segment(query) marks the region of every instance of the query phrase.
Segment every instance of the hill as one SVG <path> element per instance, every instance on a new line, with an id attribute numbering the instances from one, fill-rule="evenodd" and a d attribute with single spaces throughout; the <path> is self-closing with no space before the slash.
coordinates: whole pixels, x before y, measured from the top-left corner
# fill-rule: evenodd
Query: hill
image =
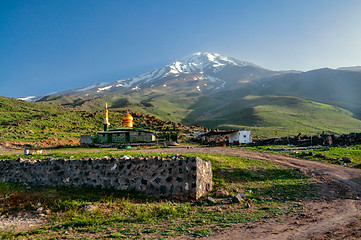
<path id="1" fill-rule="evenodd" d="M 360 106 L 361 98 L 361 72 L 329 69 L 325 68 L 297 74 L 288 74 L 264 79 L 258 83 L 257 90 L 258 88 L 257 95 L 295 96 L 344 108 L 354 113 L 355 118 L 361 119 L 361 110 Z"/>
<path id="2" fill-rule="evenodd" d="M 308 134 L 317 134 L 323 132 L 340 134 L 358 131 L 361 129 L 361 121 L 352 117 L 352 113 L 341 108 L 296 97 L 284 96 L 246 96 L 229 103 L 220 109 L 217 109 L 206 116 L 202 116 L 192 123 L 197 124 L 202 124 L 208 128 L 212 128 L 216 127 L 226 129 L 251 129 L 254 135 L 272 137 L 295 135 L 299 133 Z"/>
<path id="3" fill-rule="evenodd" d="M 71 107 L 42 102 L 35 103 L 14 99 L 4 97 L 0 97 L 0 141 L 31 142 L 35 142 L 41 146 L 51 145 L 72 144 L 78 143 L 81 134 L 94 134 L 103 128 L 102 124 L 104 115 L 104 111 L 83 111 L 77 110 Z M 134 126 L 155 131 L 181 131 L 185 132 L 200 129 L 196 127 L 187 127 L 179 123 L 161 120 L 148 114 L 146 115 L 136 112 L 130 112 L 135 118 Z M 112 109 L 109 115 L 111 127 L 116 127 L 121 125 L 121 119 L 125 112 L 124 108 L 116 110 Z"/>

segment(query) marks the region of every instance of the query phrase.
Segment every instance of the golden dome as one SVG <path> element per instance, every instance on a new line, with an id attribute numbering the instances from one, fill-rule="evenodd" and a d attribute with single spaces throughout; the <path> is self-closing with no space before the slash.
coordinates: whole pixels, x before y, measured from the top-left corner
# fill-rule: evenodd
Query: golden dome
<path id="1" fill-rule="evenodd" d="M 132 128 L 133 126 L 133 118 L 128 112 L 122 119 L 122 127 L 128 127 Z"/>
<path id="2" fill-rule="evenodd" d="M 133 120 L 133 116 L 132 118 L 131 114 L 127 113 L 122 119 L 123 120 L 130 119 L 128 120 Z"/>

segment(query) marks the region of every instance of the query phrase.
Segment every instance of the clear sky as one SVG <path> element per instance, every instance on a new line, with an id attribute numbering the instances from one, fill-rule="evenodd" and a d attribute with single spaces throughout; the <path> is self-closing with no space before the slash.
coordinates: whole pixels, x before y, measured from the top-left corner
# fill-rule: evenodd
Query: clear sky
<path id="1" fill-rule="evenodd" d="M 205 51 L 218 53 L 253 63 L 272 70 L 308 70 L 326 67 L 335 68 L 345 66 L 361 65 L 361 0 L 184 0 L 125 0 L 0 0 L 0 95 L 10 97 L 40 95 L 88 85 L 97 82 L 109 82 L 137 75 L 165 65 L 179 58 L 194 52 Z"/>

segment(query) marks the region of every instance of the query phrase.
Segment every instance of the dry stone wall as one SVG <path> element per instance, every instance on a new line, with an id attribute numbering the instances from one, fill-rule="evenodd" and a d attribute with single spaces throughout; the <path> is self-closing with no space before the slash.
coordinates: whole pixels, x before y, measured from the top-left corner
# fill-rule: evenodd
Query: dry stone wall
<path id="1" fill-rule="evenodd" d="M 170 159 L 166 159 L 158 157 L 136 158 L 111 158 L 80 160 L 50 159 L 37 161 L 24 160 L 20 159 L 14 160 L 0 160 L 0 182 L 7 182 L 24 184 L 56 186 L 92 187 L 109 188 L 119 190 L 129 190 L 141 192 L 150 195 L 161 195 L 178 198 L 198 199 L 206 194 L 213 188 L 211 164 L 197 157 L 181 158 L 175 156 Z"/>
<path id="2" fill-rule="evenodd" d="M 343 134 L 339 136 L 326 134 L 316 135 L 310 136 L 306 135 L 302 136 L 301 135 L 295 136 L 276 138 L 268 139 L 259 139 L 261 140 L 255 139 L 251 145 L 259 146 L 266 145 L 288 145 L 288 144 L 304 146 L 314 146 L 318 145 L 327 146 L 339 146 L 357 144 L 361 144 L 361 133 L 351 133 L 349 134 Z"/>

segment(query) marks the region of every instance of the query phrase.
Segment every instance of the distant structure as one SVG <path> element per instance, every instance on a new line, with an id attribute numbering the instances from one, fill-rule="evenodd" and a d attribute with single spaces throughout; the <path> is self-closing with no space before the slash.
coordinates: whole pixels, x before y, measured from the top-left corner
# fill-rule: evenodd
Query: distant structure
<path id="1" fill-rule="evenodd" d="M 148 143 L 155 142 L 156 138 L 154 133 L 150 131 L 138 128 L 133 128 L 133 118 L 127 109 L 126 115 L 122 119 L 122 127 L 112 129 L 108 129 L 109 123 L 107 104 L 106 105 L 104 121 L 104 131 L 97 132 L 96 136 L 84 135 L 81 136 L 80 143 L 82 145 L 97 145 L 107 144 L 114 145 L 121 144 L 142 143 Z"/>
<path id="2" fill-rule="evenodd" d="M 235 131 L 237 132 L 232 132 L 228 135 L 229 141 L 230 144 L 239 143 L 250 143 L 252 141 L 251 136 L 251 132 L 249 131 Z"/>
<path id="3" fill-rule="evenodd" d="M 199 136 L 201 139 L 203 143 L 217 144 L 224 145 L 228 144 L 233 145 L 243 144 L 252 142 L 252 136 L 250 131 L 243 131 L 232 130 L 228 131 L 211 131 Z"/>

